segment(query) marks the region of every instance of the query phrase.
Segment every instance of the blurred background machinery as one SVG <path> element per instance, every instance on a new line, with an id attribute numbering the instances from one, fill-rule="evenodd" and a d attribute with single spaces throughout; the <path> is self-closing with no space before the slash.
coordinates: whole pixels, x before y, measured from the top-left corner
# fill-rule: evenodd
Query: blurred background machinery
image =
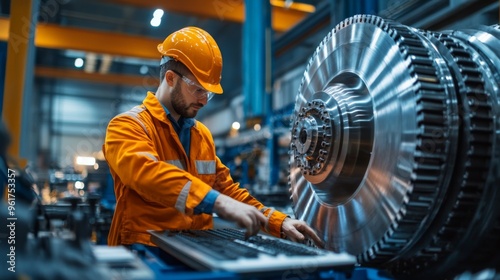
<path id="1" fill-rule="evenodd" d="M 325 241 L 328 249 L 356 254 L 361 265 L 385 268 L 398 277 L 424 279 L 453 276 L 467 270 L 474 271 L 486 268 L 500 268 L 500 216 L 500 73 L 500 29 L 498 25 L 438 32 L 421 30 L 375 16 L 359 15 L 344 19 L 326 36 L 310 59 L 301 84 L 293 112 L 290 151 L 290 190 L 295 214 L 313 226 Z"/>
<path id="2" fill-rule="evenodd" d="M 362 265 L 388 269 L 405 279 L 409 273 L 421 278 L 428 272 L 455 275 L 466 269 L 472 273 L 484 268 L 498 268 L 499 211 L 497 207 L 499 178 L 498 29 L 499 0 L 396 0 L 212 1 L 211 5 L 201 1 L 75 0 L 67 1 L 41 0 L 29 1 L 34 11 L 23 15 L 31 18 L 39 33 L 32 49 L 27 55 L 27 76 L 13 74 L 9 80 L 18 79 L 27 85 L 23 93 L 7 91 L 0 93 L 0 109 L 22 113 L 22 131 L 14 132 L 11 143 L 21 145 L 15 155 L 28 160 L 27 173 L 32 174 L 38 205 L 21 236 L 39 232 L 28 248 L 53 256 L 54 263 L 65 256 L 49 244 L 79 244 L 83 241 L 104 245 L 114 206 L 113 183 L 106 163 L 100 152 L 107 122 L 115 115 L 141 102 L 146 91 L 156 89 L 158 59 L 155 46 L 167 34 L 185 25 L 197 25 L 209 31 L 219 43 L 225 59 L 223 79 L 225 94 L 212 100 L 198 117 L 212 130 L 219 156 L 231 169 L 231 176 L 266 204 L 310 222 L 323 236 L 332 250 L 345 250 L 357 255 Z M 0 65 L 6 65 L 8 30 L 16 17 L 10 10 L 27 11 L 20 0 L 0 3 Z M 163 25 L 150 27 L 151 14 L 158 8 L 164 8 Z M 279 15 L 296 15 L 286 28 L 275 26 Z M 113 42 L 115 37 L 133 43 L 124 54 Z M 55 44 L 49 39 L 59 36 L 76 39 Z M 296 4 L 307 4 L 313 8 L 306 12 L 295 9 Z M 74 227 L 76 218 L 88 222 L 90 227 Z M 23 107 L 17 107 L 4 100 L 15 96 Z M 275 21 L 271 24 L 263 9 L 272 10 Z M 95 260 L 87 257 L 84 268 L 95 266 Z M 351 17 L 357 14 L 373 14 L 381 17 Z M 140 56 L 149 44 L 153 54 Z M 3 181 L 7 175 L 4 163 L 0 177 Z M 76 246 L 77 255 L 88 248 Z M 44 234 L 56 236 L 58 240 L 47 239 Z M 261 56 L 248 58 L 259 50 Z M 1 74 L 9 69 L 0 66 Z M 290 188 L 294 211 L 290 205 Z M 0 79 L 1 89 L 6 79 Z"/>

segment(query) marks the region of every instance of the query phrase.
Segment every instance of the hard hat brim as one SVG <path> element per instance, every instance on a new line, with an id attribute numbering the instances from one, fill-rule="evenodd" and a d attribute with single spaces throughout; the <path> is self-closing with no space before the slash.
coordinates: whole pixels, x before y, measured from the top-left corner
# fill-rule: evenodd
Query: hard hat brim
<path id="1" fill-rule="evenodd" d="M 200 83 L 202 87 L 208 91 L 213 92 L 215 94 L 222 94 L 223 92 L 223 90 L 220 84 L 215 85 L 211 84 L 204 83 Z"/>

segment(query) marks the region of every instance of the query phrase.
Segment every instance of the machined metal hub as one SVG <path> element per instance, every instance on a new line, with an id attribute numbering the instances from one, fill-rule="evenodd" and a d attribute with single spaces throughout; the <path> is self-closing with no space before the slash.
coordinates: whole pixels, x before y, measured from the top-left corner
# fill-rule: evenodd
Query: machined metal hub
<path id="1" fill-rule="evenodd" d="M 297 165 L 305 176 L 310 175 L 316 175 L 320 173 L 324 167 L 330 153 L 330 144 L 332 140 L 332 119 L 329 114 L 325 104 L 322 100 L 315 99 L 302 108 L 296 120 L 292 129 L 292 137 L 291 148 Z"/>
<path id="2" fill-rule="evenodd" d="M 500 245 L 500 192 L 498 188 L 500 180 L 500 35 L 498 25 L 438 33 L 419 30 L 371 15 L 359 15 L 344 20 L 325 37 L 309 61 L 297 97 L 292 120 L 290 154 L 290 194 L 296 216 L 312 225 L 324 240 L 328 249 L 356 254 L 361 264 L 389 268 L 396 275 L 423 277 L 449 276 L 467 269 L 476 269 L 487 263 L 495 267 L 500 267 L 500 256 L 491 261 L 490 243 Z"/>

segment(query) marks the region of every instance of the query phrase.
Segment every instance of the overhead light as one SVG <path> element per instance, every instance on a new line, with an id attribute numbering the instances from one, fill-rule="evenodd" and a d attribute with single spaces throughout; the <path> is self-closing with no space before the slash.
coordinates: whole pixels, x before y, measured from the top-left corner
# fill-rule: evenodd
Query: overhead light
<path id="1" fill-rule="evenodd" d="M 233 122 L 232 124 L 232 128 L 235 130 L 239 130 L 240 128 L 240 123 L 238 122 Z"/>
<path id="2" fill-rule="evenodd" d="M 162 19 L 160 18 L 164 15 L 164 11 L 161 9 L 156 9 L 153 14 L 154 19 L 155 18 L 159 18 Z"/>
<path id="3" fill-rule="evenodd" d="M 161 9 L 156 9 L 153 14 L 153 17 L 150 22 L 151 26 L 156 27 L 158 27 L 161 23 L 161 19 L 164 14 L 164 11 Z"/>
<path id="4" fill-rule="evenodd" d="M 64 177 L 64 173 L 61 171 L 56 171 L 54 174 L 55 178 L 59 179 L 63 179 Z"/>
<path id="5" fill-rule="evenodd" d="M 84 62 L 82 58 L 76 58 L 74 63 L 75 67 L 80 68 L 83 66 Z"/>
<path id="6" fill-rule="evenodd" d="M 78 156 L 76 158 L 76 164 L 79 165 L 83 165 L 92 166 L 96 163 L 96 159 L 94 157 L 90 157 Z"/>
<path id="7" fill-rule="evenodd" d="M 161 23 L 161 18 L 153 17 L 155 18 L 152 18 L 150 22 L 151 26 L 156 27 L 158 27 Z"/>
<path id="8" fill-rule="evenodd" d="M 310 4 L 302 3 L 297 2 L 288 0 L 282 1 L 284 0 L 270 0 L 270 2 L 272 6 L 281 7 L 286 9 L 295 10 L 303 12 L 311 13 L 315 12 L 315 6 Z"/>
<path id="9" fill-rule="evenodd" d="M 82 189 L 86 186 L 85 185 L 82 181 L 77 181 L 74 183 L 74 187 L 77 189 Z"/>
<path id="10" fill-rule="evenodd" d="M 140 68 L 140 74 L 144 75 L 147 74 L 149 69 L 148 68 L 146 65 L 142 65 Z"/>

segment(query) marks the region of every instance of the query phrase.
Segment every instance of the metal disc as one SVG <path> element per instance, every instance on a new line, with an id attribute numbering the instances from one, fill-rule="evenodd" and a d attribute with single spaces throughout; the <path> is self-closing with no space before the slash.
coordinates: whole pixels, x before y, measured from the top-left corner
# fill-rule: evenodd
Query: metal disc
<path id="1" fill-rule="evenodd" d="M 498 182 L 500 177 L 500 90 L 500 29 L 498 25 L 443 33 L 427 32 L 369 15 L 359 15 L 344 20 L 324 38 L 309 61 L 297 97 L 292 119 L 290 154 L 290 192 L 295 215 L 315 228 L 330 250 L 354 253 L 362 264 L 389 267 L 397 274 L 414 275 L 428 269 L 428 276 L 451 273 L 474 265 L 465 265 L 472 257 L 483 264 L 489 251 L 484 242 L 500 243 L 500 214 Z M 490 263 L 500 264 L 500 256 Z M 473 253 L 480 252 L 483 258 Z"/>

